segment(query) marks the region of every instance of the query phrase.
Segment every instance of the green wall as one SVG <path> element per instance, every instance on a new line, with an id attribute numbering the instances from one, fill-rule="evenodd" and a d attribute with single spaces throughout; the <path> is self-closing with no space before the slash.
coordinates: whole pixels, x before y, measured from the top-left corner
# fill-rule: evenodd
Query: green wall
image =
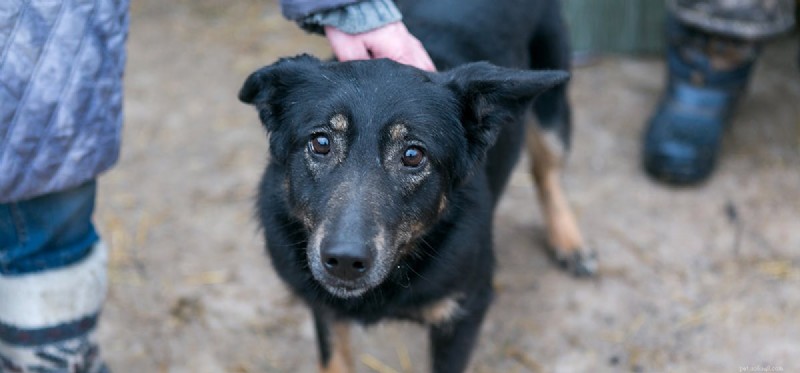
<path id="1" fill-rule="evenodd" d="M 665 17 L 665 9 L 664 0 L 561 0 L 565 17 L 570 29 L 573 50 L 577 56 L 598 54 L 607 52 L 640 54 L 647 53 L 660 53 L 664 45 L 664 35 L 663 28 Z"/>

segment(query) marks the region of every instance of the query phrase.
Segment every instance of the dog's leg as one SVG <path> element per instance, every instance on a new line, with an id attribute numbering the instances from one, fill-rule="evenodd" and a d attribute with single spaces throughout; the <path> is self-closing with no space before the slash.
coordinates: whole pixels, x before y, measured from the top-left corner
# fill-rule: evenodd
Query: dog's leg
<path id="1" fill-rule="evenodd" d="M 458 317 L 447 322 L 431 325 L 429 331 L 432 363 L 433 367 L 432 372 L 437 373 L 458 373 L 466 371 L 470 360 L 470 356 L 479 334 L 481 325 L 491 300 L 491 289 L 481 292 L 476 292 L 471 300 Z"/>
<path id="2" fill-rule="evenodd" d="M 313 311 L 318 344 L 320 361 L 319 371 L 323 373 L 339 373 L 354 372 L 354 364 L 350 349 L 350 327 L 349 323 L 341 320 L 334 320 L 322 311 Z"/>
<path id="3" fill-rule="evenodd" d="M 534 102 L 533 111 L 538 122 L 530 118 L 527 127 L 527 147 L 531 162 L 533 176 L 537 189 L 540 202 L 543 208 L 550 248 L 557 260 L 575 275 L 584 276 L 594 274 L 597 266 L 595 253 L 586 247 L 574 215 L 564 194 L 561 182 L 561 173 L 571 137 L 571 111 L 567 94 L 567 85 L 563 84 L 545 92 Z M 530 44 L 531 68 L 536 69 L 549 69 L 570 70 L 570 50 L 566 32 L 558 1 L 547 1 L 545 10 L 540 18 L 540 25 Z"/>
<path id="4" fill-rule="evenodd" d="M 572 210 L 564 194 L 561 182 L 561 170 L 563 162 L 563 146 L 559 146 L 555 135 L 546 133 L 534 125 L 528 125 L 527 146 L 530 156 L 532 173 L 537 189 L 537 194 L 543 210 L 547 229 L 548 242 L 556 260 L 574 274 L 580 276 L 592 275 L 596 270 L 596 260 L 594 252 L 587 249 Z"/>

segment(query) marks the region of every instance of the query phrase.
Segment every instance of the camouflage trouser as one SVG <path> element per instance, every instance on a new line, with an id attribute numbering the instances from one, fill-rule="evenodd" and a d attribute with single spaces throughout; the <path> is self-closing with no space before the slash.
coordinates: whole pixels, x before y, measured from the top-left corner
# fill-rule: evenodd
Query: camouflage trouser
<path id="1" fill-rule="evenodd" d="M 731 37 L 756 41 L 771 37 L 788 30 L 794 25 L 796 0 L 666 0 L 670 11 L 682 22 L 708 32 L 721 34 Z"/>

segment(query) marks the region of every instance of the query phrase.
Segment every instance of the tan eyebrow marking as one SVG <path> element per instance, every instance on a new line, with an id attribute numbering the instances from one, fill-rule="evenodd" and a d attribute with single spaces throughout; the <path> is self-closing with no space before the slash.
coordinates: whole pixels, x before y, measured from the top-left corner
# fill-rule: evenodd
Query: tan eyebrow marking
<path id="1" fill-rule="evenodd" d="M 392 140 L 395 141 L 401 141 L 408 133 L 408 129 L 405 125 L 401 123 L 397 123 L 397 124 L 392 125 L 389 132 Z"/>
<path id="2" fill-rule="evenodd" d="M 348 129 L 349 124 L 346 117 L 344 115 L 340 114 L 335 114 L 330 120 L 330 124 L 334 131 L 344 131 Z"/>

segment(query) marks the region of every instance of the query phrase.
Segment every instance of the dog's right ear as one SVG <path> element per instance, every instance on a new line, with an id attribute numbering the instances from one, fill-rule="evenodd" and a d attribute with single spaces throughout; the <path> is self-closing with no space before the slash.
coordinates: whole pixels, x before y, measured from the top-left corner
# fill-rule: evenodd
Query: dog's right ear
<path id="1" fill-rule="evenodd" d="M 288 159 L 291 140 L 291 131 L 279 131 L 280 124 L 287 120 L 284 118 L 286 96 L 290 90 L 313 81 L 315 74 L 321 63 L 318 59 L 308 55 L 300 55 L 296 57 L 282 59 L 253 73 L 247 78 L 238 95 L 239 101 L 256 106 L 259 118 L 266 130 L 270 133 L 269 140 L 269 148 L 272 161 L 278 163 L 283 163 Z"/>
<path id="2" fill-rule="evenodd" d="M 271 132 L 276 130 L 283 110 L 281 103 L 282 99 L 290 88 L 307 81 L 310 72 L 315 68 L 321 65 L 321 61 L 310 55 L 304 54 L 294 57 L 281 59 L 271 65 L 263 67 L 250 75 L 244 83 L 238 94 L 238 99 L 244 103 L 253 105 L 257 108 L 260 119 L 267 130 Z"/>

